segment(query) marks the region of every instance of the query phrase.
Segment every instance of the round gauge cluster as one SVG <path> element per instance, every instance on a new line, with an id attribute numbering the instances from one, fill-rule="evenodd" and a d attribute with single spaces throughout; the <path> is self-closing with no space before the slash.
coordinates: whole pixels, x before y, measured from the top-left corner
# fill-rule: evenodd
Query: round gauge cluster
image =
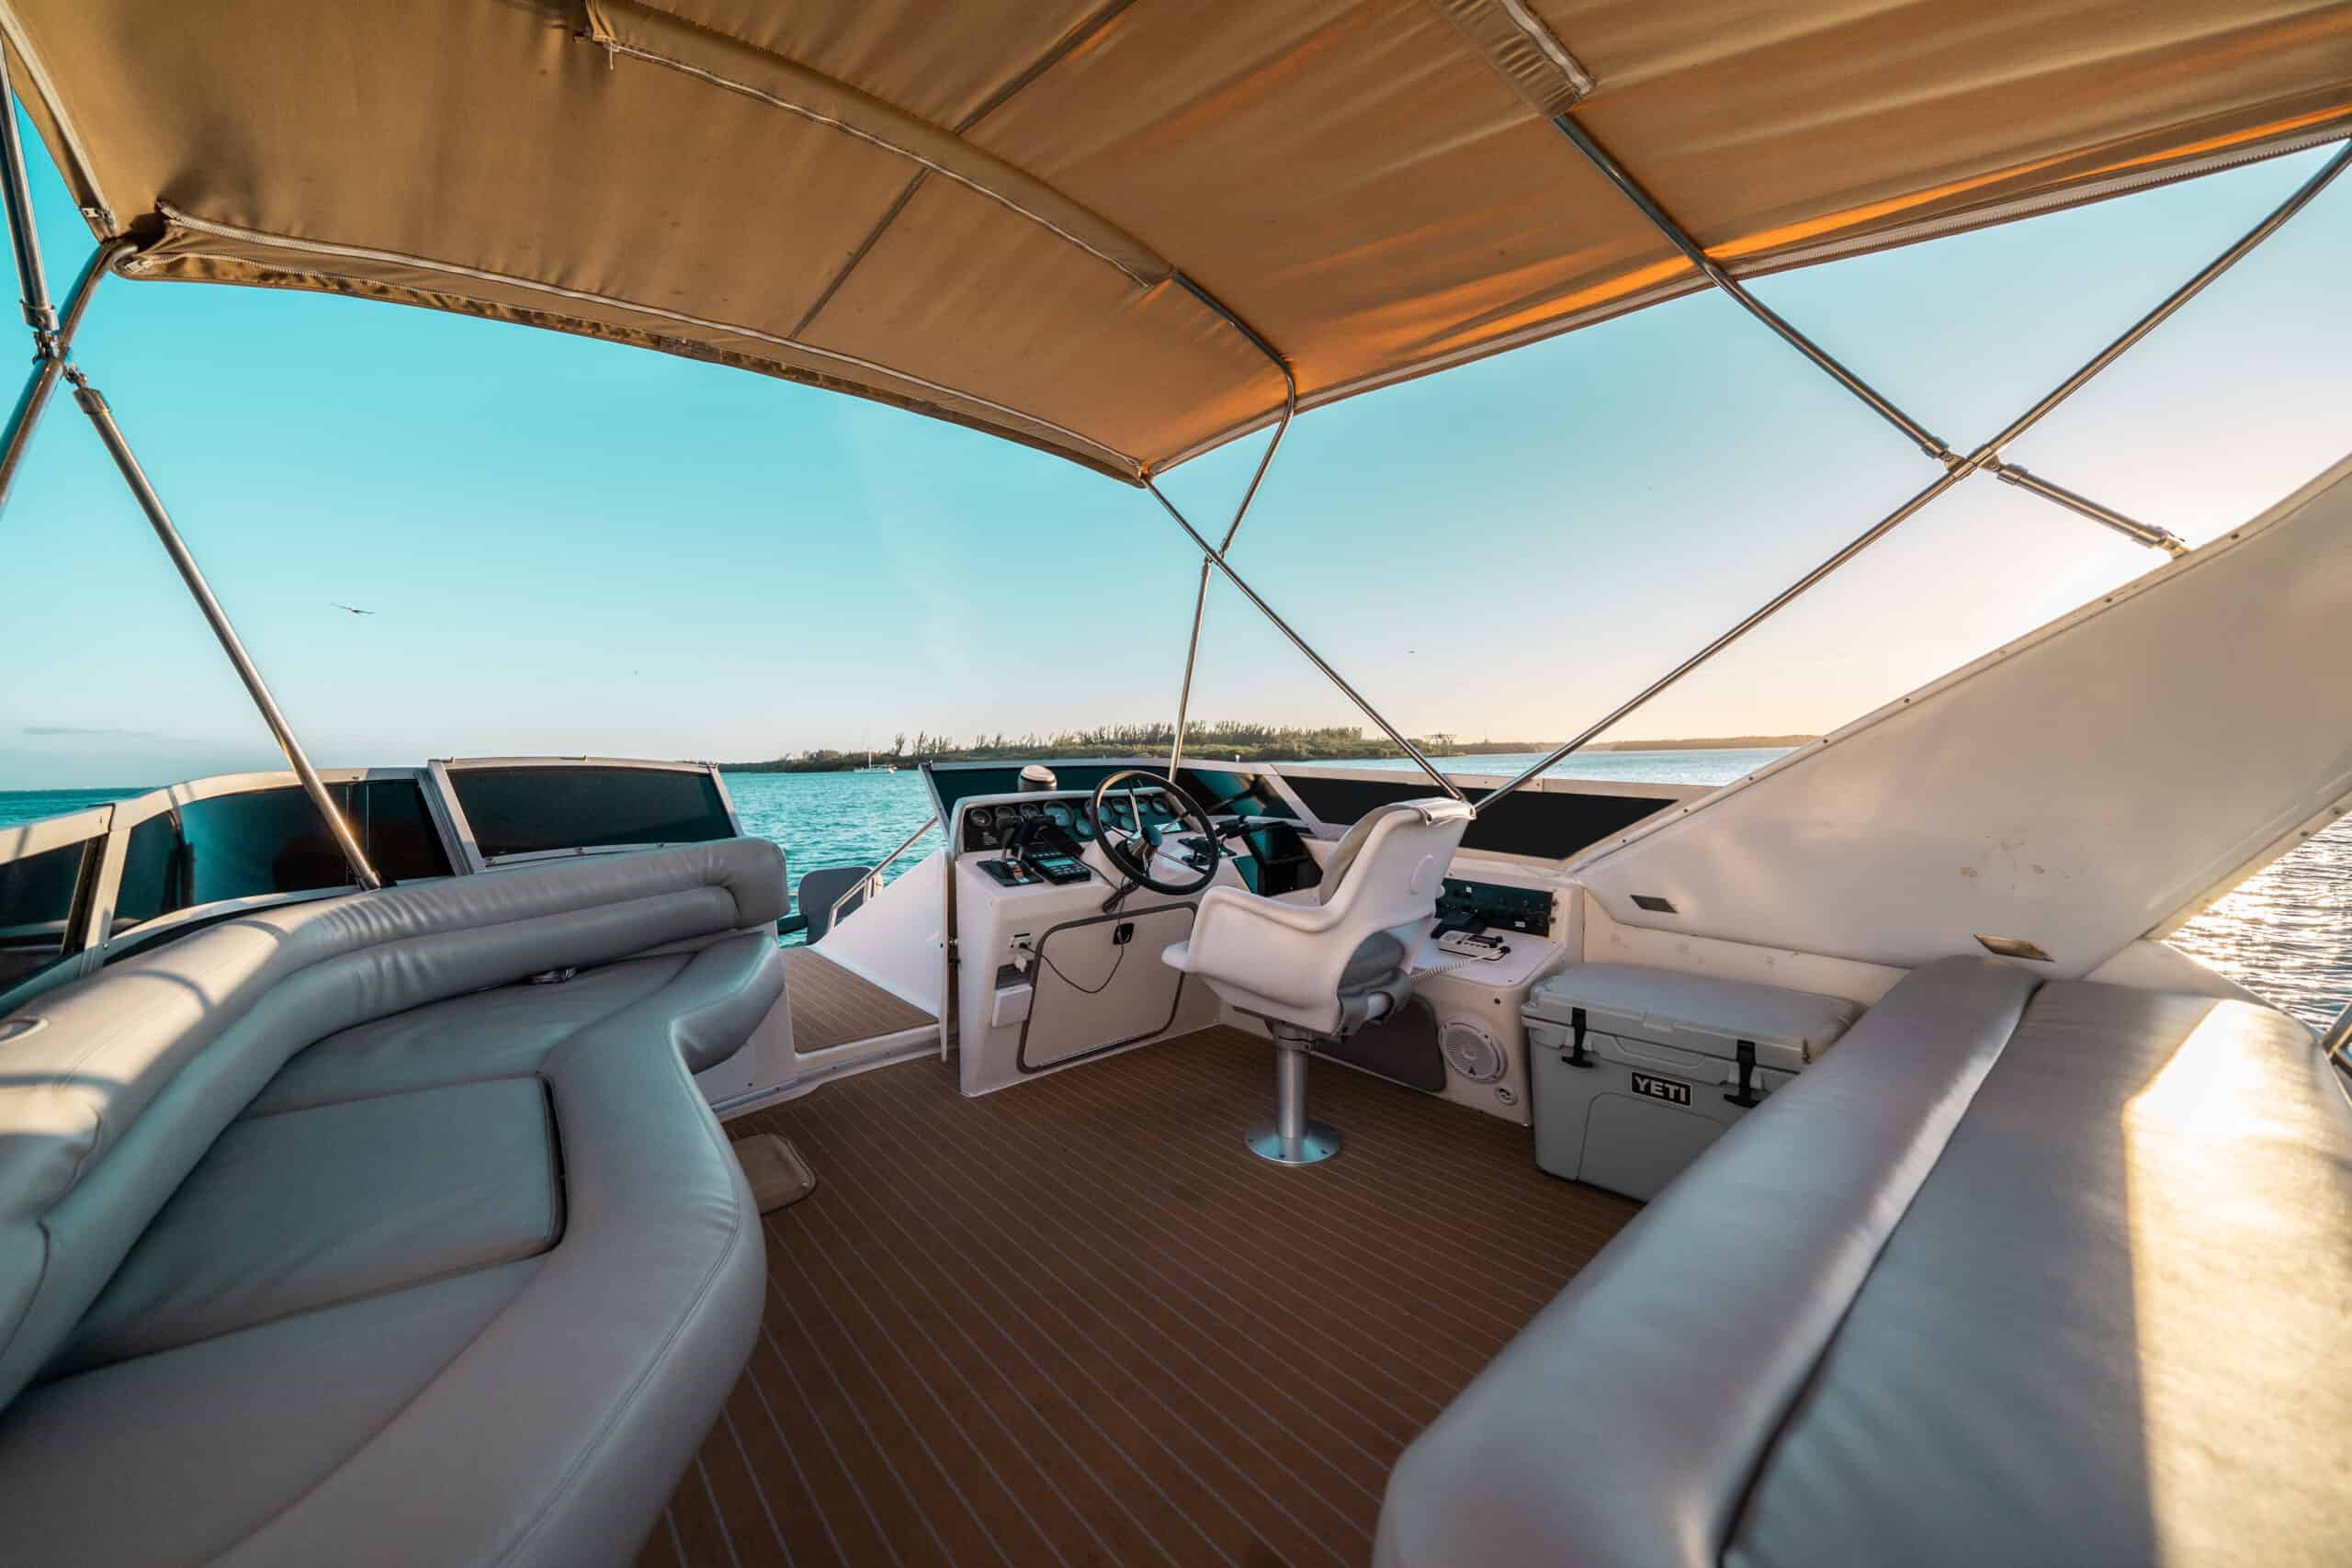
<path id="1" fill-rule="evenodd" d="M 1092 837 L 1087 805 L 1084 799 L 1057 798 L 972 806 L 965 814 L 967 849 L 993 849 L 1008 847 L 1016 829 L 1029 822 L 1055 826 L 1082 842 Z M 1175 818 L 1174 805 L 1162 791 L 1117 792 L 1104 800 L 1106 818 L 1114 826 L 1132 830 L 1131 798 L 1156 825 Z"/>
<path id="2" fill-rule="evenodd" d="M 971 807 L 966 816 L 967 848 L 1000 848 L 1009 845 L 1015 831 L 1024 825 L 1054 826 L 1080 838 L 1086 836 L 1083 807 L 1072 802 L 1057 800 L 1011 802 Z"/>

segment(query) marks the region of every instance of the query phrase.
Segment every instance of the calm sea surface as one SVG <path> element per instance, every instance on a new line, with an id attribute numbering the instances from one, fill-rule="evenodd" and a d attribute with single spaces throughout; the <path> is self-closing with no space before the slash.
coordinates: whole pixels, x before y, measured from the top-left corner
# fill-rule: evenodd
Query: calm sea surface
<path id="1" fill-rule="evenodd" d="M 2352 818 L 2312 839 L 2177 932 L 2172 943 L 2321 1028 L 2352 998 Z M 931 812 L 920 773 L 908 770 L 893 773 L 729 774 L 727 784 L 745 830 L 786 845 L 793 879 L 820 866 L 873 863 L 899 844 Z M 1555 770 L 1577 777 L 1688 784 L 1720 784 L 1739 777 L 1781 754 L 1778 750 L 1592 753 Z M 0 792 L 0 829 L 140 794 L 147 785 L 71 791 Z M 1536 759 L 1532 754 L 1440 760 L 1448 773 L 1510 774 Z M 943 842 L 934 828 L 890 868 L 894 876 Z M 1351 765 L 1413 770 L 1409 760 Z"/>

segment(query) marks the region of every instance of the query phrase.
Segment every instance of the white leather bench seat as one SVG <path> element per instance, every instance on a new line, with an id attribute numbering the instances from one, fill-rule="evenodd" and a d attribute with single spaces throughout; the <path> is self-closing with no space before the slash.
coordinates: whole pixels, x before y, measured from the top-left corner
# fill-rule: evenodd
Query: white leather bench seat
<path id="1" fill-rule="evenodd" d="M 0 1503 L 11 1563 L 595 1563 L 628 1561 L 740 1372 L 756 1330 L 765 1261 L 755 1214 L 730 1150 L 690 1076 L 737 1049 L 782 993 L 773 931 L 784 882 L 774 846 L 742 840 L 397 889 L 276 911 L 213 929 L 37 999 L 31 1018 L 0 1023 Z M 572 964 L 581 971 L 561 984 L 520 985 L 521 976 Z"/>
<path id="2" fill-rule="evenodd" d="M 2352 1519 L 2339 1464 L 2352 1409 L 2352 1365 L 2339 1341 L 2352 1313 L 2352 1108 L 2299 1022 L 2252 1003 L 2052 982 L 1975 960 L 1951 960 L 1915 972 L 1870 1011 L 1826 1058 L 1724 1138 L 1627 1229 L 1409 1448 L 1391 1476 L 1376 1551 L 1382 1568 L 1558 1562 L 1754 1568 L 1841 1562 L 2324 1563 L 2352 1562 Z"/>

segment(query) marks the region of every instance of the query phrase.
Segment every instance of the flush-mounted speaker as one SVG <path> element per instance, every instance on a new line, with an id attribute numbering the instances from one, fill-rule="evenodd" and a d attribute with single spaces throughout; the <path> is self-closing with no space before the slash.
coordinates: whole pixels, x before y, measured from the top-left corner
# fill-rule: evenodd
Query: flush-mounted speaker
<path id="1" fill-rule="evenodd" d="M 1451 1070 L 1473 1083 L 1494 1083 L 1505 1075 L 1509 1059 L 1500 1043 L 1483 1027 L 1464 1020 L 1455 1020 L 1444 1024 L 1440 1040 L 1441 1050 Z"/>

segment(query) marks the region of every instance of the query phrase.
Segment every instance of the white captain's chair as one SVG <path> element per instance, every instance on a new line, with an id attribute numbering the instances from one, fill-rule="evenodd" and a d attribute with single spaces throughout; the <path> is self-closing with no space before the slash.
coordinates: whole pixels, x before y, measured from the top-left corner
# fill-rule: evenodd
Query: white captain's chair
<path id="1" fill-rule="evenodd" d="M 1336 1154 L 1341 1139 L 1334 1129 L 1306 1117 L 1306 1054 L 1401 1009 L 1411 994 L 1411 949 L 1426 932 L 1446 873 L 1472 815 L 1464 801 L 1441 797 L 1392 804 L 1367 815 L 1348 830 L 1326 863 L 1313 903 L 1261 897 L 1230 886 L 1213 887 L 1202 897 L 1190 938 L 1165 950 L 1164 963 L 1204 980 L 1227 1004 L 1267 1021 L 1277 1049 L 1277 1113 L 1251 1129 L 1247 1143 L 1258 1156 L 1284 1165 L 1312 1164 Z"/>

